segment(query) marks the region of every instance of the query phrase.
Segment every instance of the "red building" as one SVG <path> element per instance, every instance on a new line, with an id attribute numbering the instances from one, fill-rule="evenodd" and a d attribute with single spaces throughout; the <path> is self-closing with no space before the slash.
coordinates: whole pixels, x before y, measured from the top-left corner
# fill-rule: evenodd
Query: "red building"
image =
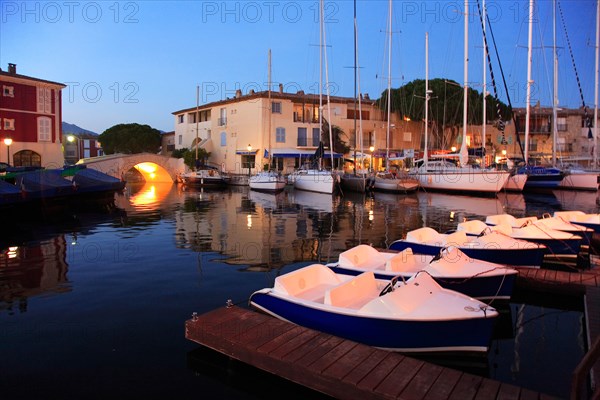
<path id="1" fill-rule="evenodd" d="M 8 64 L 8 71 L 0 70 L 0 161 L 9 163 L 16 166 L 39 166 L 53 168 L 63 167 L 64 159 L 62 149 L 62 99 L 61 90 L 66 86 L 62 84 L 17 74 L 16 64 Z"/>

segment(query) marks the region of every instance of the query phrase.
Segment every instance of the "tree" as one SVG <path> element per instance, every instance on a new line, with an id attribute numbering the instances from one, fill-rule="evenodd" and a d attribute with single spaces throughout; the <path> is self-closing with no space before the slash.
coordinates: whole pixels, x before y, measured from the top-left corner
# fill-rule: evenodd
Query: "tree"
<path id="1" fill-rule="evenodd" d="M 177 149 L 172 152 L 172 157 L 177 158 L 184 158 L 184 164 L 188 166 L 189 168 L 194 169 L 196 165 L 195 150 L 191 150 L 187 148 L 183 148 L 181 149 Z M 201 165 L 206 165 L 211 153 L 206 151 L 204 148 L 198 148 L 198 158 Z"/>
<path id="2" fill-rule="evenodd" d="M 429 102 L 429 111 L 428 118 L 432 134 L 431 141 L 433 147 L 442 148 L 446 147 L 448 143 L 453 143 L 459 135 L 463 122 L 463 105 L 464 89 L 462 85 L 451 80 L 437 78 L 429 81 L 429 89 L 432 93 Z M 425 91 L 425 79 L 416 79 L 397 89 L 391 89 L 391 110 L 398 113 L 402 117 L 406 117 L 416 121 L 424 121 Z M 483 99 L 482 94 L 476 90 L 468 88 L 468 124 L 478 125 L 482 124 L 482 107 Z M 486 111 L 488 120 L 497 120 L 497 101 L 492 97 L 488 95 L 486 99 Z M 511 118 L 511 111 L 504 103 L 499 102 L 503 121 Z M 378 106 L 382 109 L 387 109 L 387 91 L 384 91 L 378 101 Z"/>
<path id="3" fill-rule="evenodd" d="M 332 131 L 333 151 L 337 153 L 344 154 L 348 153 L 350 150 L 350 148 L 344 140 L 342 140 L 342 136 L 346 136 L 345 132 L 337 125 L 332 125 L 331 129 Z M 321 140 L 327 147 L 329 144 L 329 124 L 327 120 L 323 117 L 323 122 Z"/>
<path id="4" fill-rule="evenodd" d="M 113 154 L 117 153 L 132 154 L 145 152 L 156 153 L 159 151 L 161 144 L 161 134 L 159 130 L 153 128 L 148 125 L 142 125 L 135 123 L 119 124 L 104 131 L 98 138 L 102 145 L 103 150 L 107 154 Z"/>

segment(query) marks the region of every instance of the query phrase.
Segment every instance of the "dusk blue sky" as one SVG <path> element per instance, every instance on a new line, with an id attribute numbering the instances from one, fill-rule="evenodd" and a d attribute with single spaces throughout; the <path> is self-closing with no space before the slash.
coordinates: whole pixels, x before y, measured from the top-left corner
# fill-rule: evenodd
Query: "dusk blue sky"
<path id="1" fill-rule="evenodd" d="M 144 1 L 104 2 L 82 1 L 30 2 L 1 0 L 0 5 L 0 68 L 6 71 L 8 63 L 16 63 L 17 73 L 67 84 L 63 92 L 63 120 L 100 133 L 118 123 L 142 123 L 166 131 L 174 130 L 173 111 L 196 106 L 196 86 L 202 87 L 201 104 L 232 97 L 236 90 L 266 89 L 268 74 L 267 53 L 272 50 L 273 89 L 280 83 L 291 93 L 301 89 L 308 93 L 318 93 L 319 71 L 318 1 Z M 392 87 L 425 77 L 425 31 L 430 33 L 430 78 L 449 78 L 463 83 L 463 1 L 393 1 Z M 486 1 L 514 107 L 525 106 L 528 1 Z M 376 99 L 387 86 L 387 1 L 364 1 L 357 1 L 361 91 Z M 333 94 L 353 97 L 353 1 L 325 1 L 329 75 Z M 561 4 L 586 104 L 594 108 L 594 59 L 596 2 L 592 0 L 562 0 Z M 532 101 L 551 106 L 552 60 L 552 1 L 536 1 L 536 21 L 534 28 L 533 78 L 537 83 Z M 580 107 L 581 101 L 562 25 L 559 19 L 557 43 L 559 47 L 559 100 L 562 107 Z M 472 87 L 481 91 L 482 71 L 482 35 L 478 16 L 473 14 L 469 26 L 469 80 Z M 477 2 L 469 1 L 472 13 L 477 10 Z M 507 102 L 504 89 L 500 88 L 502 101 Z M 501 76 L 494 58 L 495 75 Z"/>

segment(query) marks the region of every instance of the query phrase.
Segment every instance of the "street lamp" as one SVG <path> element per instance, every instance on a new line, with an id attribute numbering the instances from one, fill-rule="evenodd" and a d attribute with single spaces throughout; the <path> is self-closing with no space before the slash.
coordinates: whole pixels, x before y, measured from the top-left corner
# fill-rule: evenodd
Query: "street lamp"
<path id="1" fill-rule="evenodd" d="M 7 147 L 7 163 L 10 164 L 10 147 L 13 141 L 12 138 L 8 137 L 4 139 L 4 143 Z"/>
<path id="2" fill-rule="evenodd" d="M 373 153 L 375 148 L 373 147 L 375 146 L 370 146 L 369 149 L 371 153 L 371 160 L 370 165 L 371 163 L 371 168 L 372 172 L 374 170 L 373 165 Z"/>
<path id="3" fill-rule="evenodd" d="M 248 156 L 248 176 L 250 179 L 250 175 L 251 171 L 250 172 L 251 166 L 250 157 L 250 153 L 252 149 L 252 146 L 249 144 L 247 147 L 248 153 L 247 158 Z"/>
<path id="4" fill-rule="evenodd" d="M 452 146 L 451 149 L 452 153 L 455 153 L 457 149 L 455 146 Z"/>
<path id="5" fill-rule="evenodd" d="M 69 135 L 67 136 L 67 140 L 70 144 L 74 144 L 74 142 L 76 147 L 75 158 L 76 158 L 75 163 L 78 161 L 79 161 L 79 143 L 78 138 L 77 138 L 73 135 Z"/>

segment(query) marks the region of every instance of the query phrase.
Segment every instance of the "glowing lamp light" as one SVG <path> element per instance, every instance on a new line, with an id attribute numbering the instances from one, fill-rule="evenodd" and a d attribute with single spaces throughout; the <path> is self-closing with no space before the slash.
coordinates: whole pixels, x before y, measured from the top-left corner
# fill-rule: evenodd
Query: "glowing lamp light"
<path id="1" fill-rule="evenodd" d="M 411 121 L 410 117 L 406 116 L 403 117 L 404 121 L 409 122 Z"/>
<path id="2" fill-rule="evenodd" d="M 67 135 L 67 141 L 71 143 L 73 143 L 75 141 L 75 137 L 73 135 L 69 135 L 68 137 Z"/>
<path id="3" fill-rule="evenodd" d="M 370 146 L 369 149 L 372 153 L 375 149 L 374 146 Z"/>
<path id="4" fill-rule="evenodd" d="M 451 150 L 453 153 L 456 152 L 457 149 L 454 145 L 453 147 L 452 145 Z"/>
<path id="5" fill-rule="evenodd" d="M 507 154 L 507 150 L 503 149 L 501 153 L 502 153 L 503 156 L 506 156 Z"/>
<path id="6" fill-rule="evenodd" d="M 373 221 L 374 219 L 374 212 L 375 211 L 371 210 L 369 212 L 369 218 L 368 216 L 369 221 Z"/>
<path id="7" fill-rule="evenodd" d="M 4 139 L 4 143 L 7 147 L 8 146 L 12 145 L 13 140 L 11 139 L 13 138 L 6 138 Z"/>
<path id="8" fill-rule="evenodd" d="M 252 218 L 251 214 L 248 214 L 247 217 L 247 226 L 249 230 L 252 226 Z"/>

